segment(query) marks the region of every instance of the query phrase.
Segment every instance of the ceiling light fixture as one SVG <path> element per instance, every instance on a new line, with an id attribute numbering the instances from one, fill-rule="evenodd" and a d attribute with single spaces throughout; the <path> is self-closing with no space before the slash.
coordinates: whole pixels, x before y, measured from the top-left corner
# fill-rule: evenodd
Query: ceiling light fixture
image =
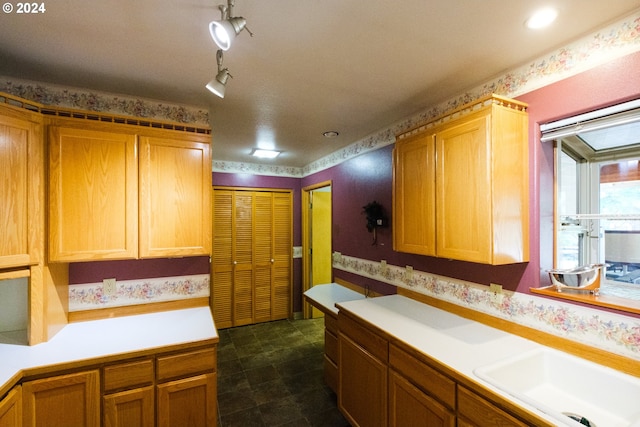
<path id="1" fill-rule="evenodd" d="M 215 78 L 208 83 L 205 87 L 220 98 L 224 98 L 226 86 L 227 81 L 229 77 L 234 78 L 229 72 L 227 68 L 222 68 L 223 56 L 222 50 L 218 50 L 216 56 L 218 67 L 218 72 Z"/>
<path id="2" fill-rule="evenodd" d="M 239 17 L 233 17 L 232 13 L 234 2 L 233 0 L 228 0 L 228 5 L 219 5 L 219 9 L 221 10 L 222 18 L 218 21 L 212 21 L 209 25 L 209 30 L 212 38 L 219 48 L 225 51 L 229 49 L 235 38 L 243 29 L 246 29 L 253 38 L 253 34 L 246 26 L 246 19 Z"/>
<path id="3" fill-rule="evenodd" d="M 540 29 L 549 26 L 556 18 L 558 13 L 555 9 L 551 8 L 546 8 L 538 11 L 533 14 L 525 23 L 528 29 Z"/>
<path id="4" fill-rule="evenodd" d="M 325 133 L 324 131 L 322 135 L 326 137 L 327 138 L 334 138 L 340 135 L 338 131 L 326 131 Z"/>
<path id="5" fill-rule="evenodd" d="M 282 152 L 280 151 L 256 148 L 252 150 L 251 155 L 256 157 L 263 158 L 267 158 L 271 159 L 276 157 Z"/>

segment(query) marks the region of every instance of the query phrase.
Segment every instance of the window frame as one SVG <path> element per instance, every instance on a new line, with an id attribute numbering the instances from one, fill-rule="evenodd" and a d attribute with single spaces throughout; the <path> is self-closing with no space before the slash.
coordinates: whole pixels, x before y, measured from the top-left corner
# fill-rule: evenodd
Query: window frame
<path id="1" fill-rule="evenodd" d="M 595 190 L 599 192 L 600 180 L 599 173 L 593 173 L 589 168 L 599 168 L 604 163 L 616 160 L 617 156 L 626 157 L 640 157 L 640 145 L 630 147 L 596 152 L 588 148 L 584 149 L 575 144 L 566 144 L 564 152 L 562 140 L 567 137 L 571 138 L 572 134 L 567 130 L 573 127 L 577 130 L 573 135 L 578 134 L 578 126 L 585 115 L 582 115 L 541 126 L 542 135 L 541 139 L 542 143 L 554 143 L 553 204 L 553 267 L 557 267 L 559 246 L 558 241 L 558 234 L 560 225 L 560 215 L 558 201 L 560 194 L 560 170 L 561 156 L 563 152 L 576 161 L 576 178 L 577 182 L 589 180 L 588 185 L 578 185 L 580 193 L 576 196 L 578 203 L 582 203 L 581 207 L 576 206 L 578 213 L 587 211 L 592 213 L 593 203 L 599 204 L 599 200 L 591 196 Z M 538 288 L 530 288 L 531 292 L 568 300 L 640 314 L 640 301 L 604 294 L 594 295 L 589 293 L 575 292 L 558 292 L 552 285 Z M 582 244 L 583 250 L 593 251 L 598 249 L 585 232 L 586 244 Z M 595 112 L 591 112 L 588 117 L 602 122 L 602 117 Z M 640 100 L 631 101 L 640 114 Z M 612 108 L 620 109 L 619 105 L 603 110 L 610 113 Z M 597 238 L 597 244 L 601 246 L 602 240 Z M 579 222 L 584 225 L 582 218 Z M 592 204 L 585 207 L 585 203 Z M 595 206 L 598 212 L 600 207 Z M 583 178 L 586 173 L 588 178 Z"/>

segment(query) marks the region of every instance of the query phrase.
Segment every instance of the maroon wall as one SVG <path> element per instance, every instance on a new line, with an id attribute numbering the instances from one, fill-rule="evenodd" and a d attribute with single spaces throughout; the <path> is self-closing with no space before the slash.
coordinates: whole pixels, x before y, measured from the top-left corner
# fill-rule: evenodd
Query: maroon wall
<path id="1" fill-rule="evenodd" d="M 523 101 L 529 103 L 530 177 L 530 262 L 503 266 L 492 266 L 400 253 L 392 250 L 391 227 L 378 232 L 378 245 L 371 245 L 371 236 L 366 229 L 362 206 L 374 200 L 382 203 L 391 218 L 392 182 L 391 161 L 392 145 L 362 155 L 326 170 L 303 178 L 303 187 L 327 180 L 332 180 L 333 202 L 333 250 L 355 257 L 376 261 L 384 260 L 393 265 L 410 265 L 419 270 L 483 284 L 500 283 L 507 289 L 528 292 L 529 287 L 536 287 L 549 281 L 544 270 L 552 266 L 553 163 L 549 144 L 542 144 L 539 140 L 539 124 L 632 99 L 640 97 L 640 53 L 636 53 L 519 97 Z M 334 276 L 387 293 L 392 293 L 393 289 L 381 283 L 334 269 Z"/>
<path id="2" fill-rule="evenodd" d="M 367 231 L 362 207 L 373 200 L 382 203 L 391 221 L 392 179 L 391 146 L 384 147 L 349 160 L 328 169 L 300 179 L 237 174 L 213 173 L 213 184 L 223 186 L 281 188 L 293 189 L 294 198 L 294 246 L 301 246 L 301 188 L 328 180 L 332 180 L 333 214 L 333 250 L 350 256 L 377 261 L 384 259 L 392 265 L 410 265 L 419 270 L 484 284 L 499 283 L 507 289 L 525 292 L 547 280 L 545 269 L 551 267 L 552 260 L 553 164 L 550 145 L 539 142 L 539 124 L 640 97 L 640 53 L 636 53 L 519 97 L 529 104 L 530 175 L 531 203 L 530 248 L 531 262 L 504 266 L 492 266 L 393 252 L 390 227 L 379 230 L 377 244 L 372 246 L 372 235 Z M 70 283 L 82 283 L 99 281 L 106 277 L 128 278 L 161 277 L 183 274 L 207 273 L 209 269 L 207 256 L 181 259 L 78 263 L 70 265 Z M 394 287 L 334 269 L 334 276 L 362 285 L 368 285 L 373 289 L 383 293 L 394 293 Z M 294 312 L 302 311 L 301 282 L 301 259 L 294 259 Z"/>
<path id="3" fill-rule="evenodd" d="M 551 143 L 540 143 L 540 125 L 546 123 L 638 98 L 640 98 L 640 52 L 619 59 L 519 97 L 518 99 L 529 104 L 529 136 L 531 152 L 532 191 L 531 206 L 531 236 L 536 238 L 531 241 L 531 262 L 524 280 L 518 290 L 525 292 L 531 286 L 538 286 L 539 283 L 548 284 L 549 280 L 546 270 L 553 267 L 553 148 Z"/>

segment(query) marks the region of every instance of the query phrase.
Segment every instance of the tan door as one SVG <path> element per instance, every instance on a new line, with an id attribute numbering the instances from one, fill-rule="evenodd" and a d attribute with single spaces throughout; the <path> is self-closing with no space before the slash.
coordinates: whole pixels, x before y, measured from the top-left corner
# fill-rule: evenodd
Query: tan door
<path id="1" fill-rule="evenodd" d="M 332 273 L 331 252 L 332 248 L 331 229 L 332 225 L 331 216 L 332 209 L 331 196 L 331 187 L 325 187 L 311 191 L 310 215 L 311 221 L 311 271 L 310 286 L 332 282 Z M 312 317 L 321 317 L 323 313 L 313 307 L 312 313 Z"/>

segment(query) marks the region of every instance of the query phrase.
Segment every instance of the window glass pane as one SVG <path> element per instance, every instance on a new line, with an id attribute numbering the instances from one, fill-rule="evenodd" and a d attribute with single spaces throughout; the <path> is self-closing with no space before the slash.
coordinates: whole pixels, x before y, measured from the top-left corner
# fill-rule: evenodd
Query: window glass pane
<path id="1" fill-rule="evenodd" d="M 619 295 L 620 291 L 627 292 L 633 290 L 623 285 L 636 285 L 632 288 L 640 288 L 640 243 L 640 220 L 631 218 L 603 219 L 601 223 L 602 235 L 604 239 L 602 259 L 607 265 L 606 276 L 608 284 L 603 291 Z M 601 181 L 600 186 L 600 209 L 602 214 L 617 215 L 640 215 L 640 182 L 638 174 L 638 160 L 631 160 L 602 166 L 600 170 Z M 611 285 L 617 290 L 611 290 Z"/>
<path id="2" fill-rule="evenodd" d="M 560 214 L 560 226 L 557 238 L 558 239 L 557 258 L 557 268 L 564 269 L 574 268 L 582 264 L 582 243 L 584 234 L 578 220 L 573 217 L 577 212 L 578 200 L 577 201 L 578 189 L 578 163 L 563 151 L 560 155 L 561 165 L 559 169 L 560 173 L 559 180 L 558 201 L 558 210 Z"/>

